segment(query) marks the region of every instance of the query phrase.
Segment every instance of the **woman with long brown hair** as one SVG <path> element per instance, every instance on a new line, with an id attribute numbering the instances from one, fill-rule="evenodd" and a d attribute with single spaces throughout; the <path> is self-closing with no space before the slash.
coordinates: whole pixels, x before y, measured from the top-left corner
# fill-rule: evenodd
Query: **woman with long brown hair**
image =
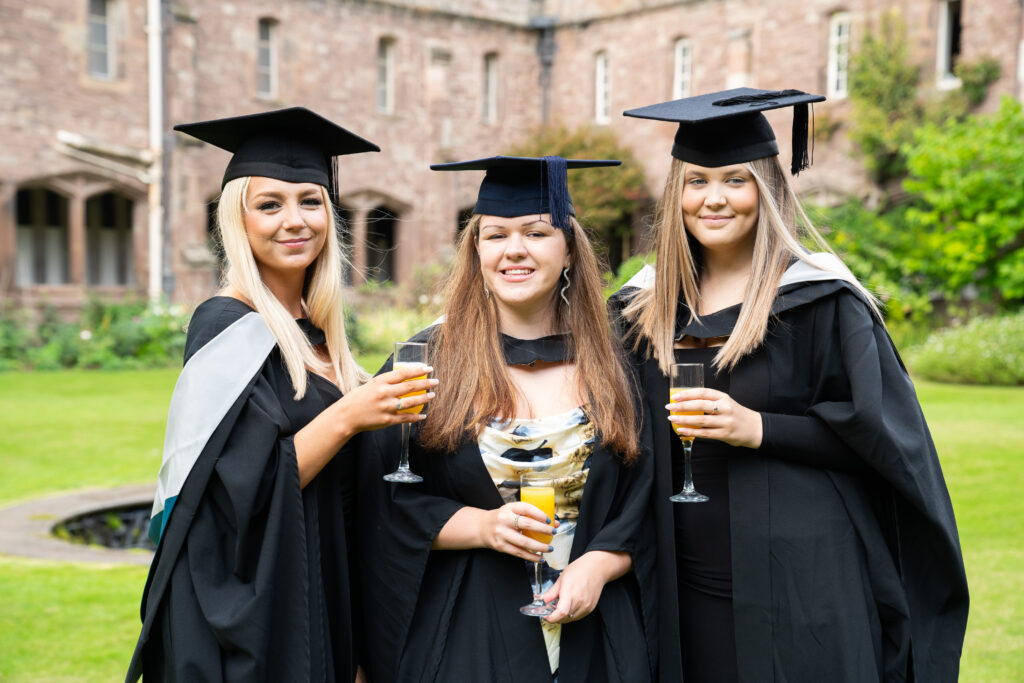
<path id="1" fill-rule="evenodd" d="M 643 270 L 612 299 L 639 371 L 651 422 L 656 466 L 661 681 L 955 681 L 969 602 L 954 516 L 937 457 L 912 384 L 887 333 L 874 299 L 831 251 L 802 210 L 779 159 L 775 136 L 761 110 L 795 106 L 792 174 L 806 167 L 808 104 L 825 98 L 796 91 L 761 91 L 743 88 L 634 109 L 626 115 L 678 122 L 672 165 L 655 221 L 656 265 Z M 669 391 L 672 365 L 687 363 L 703 368 L 704 387 Z M 684 456 L 683 440 L 693 441 L 692 479 Z"/>
<path id="2" fill-rule="evenodd" d="M 433 167 L 437 170 L 487 170 L 473 215 L 461 235 L 454 269 L 449 279 L 443 320 L 417 337 L 430 343 L 430 358 L 441 388 L 411 450 L 411 468 L 425 478 L 421 485 L 390 485 L 372 529 L 360 529 L 364 556 L 363 595 L 377 607 L 367 615 L 368 670 L 371 680 L 478 681 L 488 680 L 647 681 L 653 674 L 648 617 L 653 613 L 649 525 L 644 526 L 652 475 L 650 457 L 643 449 L 632 381 L 606 315 L 598 260 L 574 213 L 566 186 L 566 169 L 619 163 L 569 160 L 500 157 Z M 544 472 L 554 492 L 554 518 L 518 498 L 521 476 Z M 543 553 L 545 560 L 538 602 L 547 617 L 524 616 L 518 609 L 531 601 L 530 574 Z M 389 471 L 397 456 L 396 437 L 391 429 L 374 439 L 380 471 Z M 552 539 L 547 543 L 528 537 L 525 532 Z"/>

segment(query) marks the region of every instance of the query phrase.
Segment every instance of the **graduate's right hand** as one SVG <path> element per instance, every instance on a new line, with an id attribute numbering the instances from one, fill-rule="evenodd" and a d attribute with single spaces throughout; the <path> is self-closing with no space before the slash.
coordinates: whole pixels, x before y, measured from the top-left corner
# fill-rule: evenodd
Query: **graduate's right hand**
<path id="1" fill-rule="evenodd" d="M 537 562 L 541 557 L 539 553 L 550 552 L 551 547 L 547 544 L 534 540 L 520 531 L 531 531 L 546 535 L 553 535 L 557 520 L 552 524 L 544 512 L 532 504 L 520 502 L 508 503 L 497 509 L 487 511 L 481 518 L 480 536 L 486 547 L 530 561 Z"/>
<path id="2" fill-rule="evenodd" d="M 383 428 L 396 424 L 417 422 L 425 419 L 426 415 L 421 411 L 410 411 L 431 402 L 435 395 L 432 390 L 438 383 L 438 379 L 412 379 L 423 375 L 433 370 L 428 365 L 402 367 L 376 376 L 361 386 L 350 391 L 334 404 L 334 409 L 338 411 L 352 433 Z"/>

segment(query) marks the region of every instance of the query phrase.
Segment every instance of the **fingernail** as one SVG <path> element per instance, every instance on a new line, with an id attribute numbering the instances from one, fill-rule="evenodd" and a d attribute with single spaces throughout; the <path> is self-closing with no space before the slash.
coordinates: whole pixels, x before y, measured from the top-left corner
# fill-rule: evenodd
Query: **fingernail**
<path id="1" fill-rule="evenodd" d="M 554 549 L 553 546 L 549 545 L 548 547 L 548 551 L 546 552 L 553 552 Z"/>
<path id="2" fill-rule="evenodd" d="M 426 368 L 428 372 L 432 372 L 433 371 L 433 367 L 428 365 Z"/>
<path id="3" fill-rule="evenodd" d="M 551 522 L 550 518 L 548 517 L 546 517 L 546 523 L 550 524 Z"/>
<path id="4" fill-rule="evenodd" d="M 435 378 L 431 378 L 429 381 L 432 386 L 437 386 L 435 385 L 439 384 L 439 380 Z"/>
<path id="5" fill-rule="evenodd" d="M 422 413 L 417 415 L 419 421 L 422 421 L 427 419 L 427 415 Z"/>
<path id="6" fill-rule="evenodd" d="M 431 399 L 435 397 L 435 393 L 433 392 L 429 392 L 426 394 L 427 398 L 431 398 Z"/>

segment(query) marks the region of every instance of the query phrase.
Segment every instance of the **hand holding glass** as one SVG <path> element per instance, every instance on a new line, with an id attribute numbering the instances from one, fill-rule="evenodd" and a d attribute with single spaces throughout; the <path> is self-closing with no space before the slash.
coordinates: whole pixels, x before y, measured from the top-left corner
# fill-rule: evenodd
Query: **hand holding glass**
<path id="1" fill-rule="evenodd" d="M 704 386 L 703 375 L 703 365 L 698 363 L 673 364 L 671 368 L 669 399 L 671 404 L 673 395 L 687 389 L 700 388 Z M 670 497 L 672 502 L 704 502 L 709 500 L 708 496 L 701 494 L 695 490 L 692 478 L 691 455 L 693 440 L 693 436 L 685 436 L 677 434 L 682 442 L 684 453 L 684 481 L 682 491 Z M 703 411 L 683 412 L 674 412 L 670 415 L 704 415 Z M 674 431 L 677 427 L 676 423 L 671 423 Z"/>
<path id="2" fill-rule="evenodd" d="M 393 361 L 393 369 L 418 365 L 427 366 L 427 347 L 426 343 L 406 342 L 397 342 L 395 346 Z M 403 483 L 415 483 L 422 482 L 423 478 L 412 472 L 409 467 L 409 442 L 411 430 L 411 423 L 406 422 L 401 424 L 402 432 L 402 447 L 400 463 L 397 470 L 383 477 L 385 481 Z M 421 413 L 426 406 L 421 404 L 395 411 L 399 413 Z M 404 399 L 424 394 L 427 390 L 420 390 L 404 394 L 398 398 L 400 403 Z M 405 381 L 423 380 L 427 378 L 427 372 Z"/>
<path id="3" fill-rule="evenodd" d="M 532 504 L 543 512 L 553 524 L 555 518 L 555 503 L 554 482 L 552 478 L 545 474 L 529 473 L 521 475 L 520 501 L 524 503 Z M 546 603 L 540 598 L 541 591 L 541 564 L 545 560 L 541 559 L 534 563 L 534 581 L 533 590 L 534 598 L 531 603 L 520 608 L 520 612 L 525 615 L 542 617 L 554 613 L 554 606 Z M 532 531 L 522 531 L 523 534 L 539 542 L 549 546 L 553 536 Z"/>

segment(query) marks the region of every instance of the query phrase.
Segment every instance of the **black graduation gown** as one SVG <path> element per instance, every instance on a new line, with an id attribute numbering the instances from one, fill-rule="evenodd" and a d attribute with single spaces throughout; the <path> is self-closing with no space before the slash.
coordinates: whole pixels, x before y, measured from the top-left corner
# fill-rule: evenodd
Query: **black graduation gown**
<path id="1" fill-rule="evenodd" d="M 146 680 L 217 681 L 352 681 L 355 671 L 345 507 L 348 500 L 342 490 L 352 486 L 351 464 L 343 450 L 303 489 L 300 485 L 292 435 L 342 394 L 325 379 L 312 375 L 304 398 L 297 402 L 281 354 L 275 347 L 210 438 L 183 485 L 152 562 L 141 605 L 143 627 L 126 680 L 133 681 L 143 674 Z M 189 325 L 186 361 L 232 323 L 252 311 L 248 306 L 228 297 L 215 297 L 198 307 Z M 312 328 L 306 334 L 323 334 Z"/>
<path id="2" fill-rule="evenodd" d="M 765 432 L 763 446 L 728 461 L 733 603 L 739 681 L 785 681 L 956 681 L 967 616 L 968 592 L 954 516 L 936 452 L 909 377 L 887 333 L 858 294 L 842 280 L 795 283 L 781 289 L 764 344 L 735 367 L 730 376 L 730 396 L 740 404 L 762 413 Z M 674 435 L 665 416 L 668 383 L 645 345 L 634 356 L 646 398 L 645 418 L 653 421 L 656 468 L 655 514 L 658 531 L 658 569 L 661 681 L 682 681 L 677 608 L 675 555 L 669 456 Z M 738 316 L 738 306 L 705 317 L 681 331 L 699 338 L 729 335 Z M 616 314 L 635 290 L 623 289 L 609 304 Z M 847 447 L 866 467 L 845 467 Z"/>
<path id="3" fill-rule="evenodd" d="M 531 682 L 551 679 L 543 636 L 537 619 L 521 615 L 517 609 L 532 599 L 529 574 L 523 560 L 487 549 L 431 551 L 431 544 L 450 516 L 466 505 L 491 510 L 504 504 L 483 463 L 476 441 L 467 439 L 455 453 L 426 452 L 413 440 L 410 453 L 411 469 L 425 478 L 422 484 L 383 484 L 380 477 L 398 466 L 400 429 L 391 428 L 375 432 L 362 442 L 367 451 L 359 454 L 360 512 L 367 514 L 356 533 L 360 560 L 359 587 L 367 607 L 364 620 L 366 655 L 363 663 L 372 682 L 408 681 Z M 626 551 L 633 557 L 633 571 L 605 586 L 595 611 L 582 619 L 562 626 L 559 682 L 651 681 L 654 657 L 653 525 L 647 520 L 654 462 L 645 451 L 632 466 L 624 466 L 616 454 L 597 444 L 583 496 L 571 556 L 572 561 L 589 550 Z M 366 490 L 378 493 L 373 503 L 363 502 Z"/>

